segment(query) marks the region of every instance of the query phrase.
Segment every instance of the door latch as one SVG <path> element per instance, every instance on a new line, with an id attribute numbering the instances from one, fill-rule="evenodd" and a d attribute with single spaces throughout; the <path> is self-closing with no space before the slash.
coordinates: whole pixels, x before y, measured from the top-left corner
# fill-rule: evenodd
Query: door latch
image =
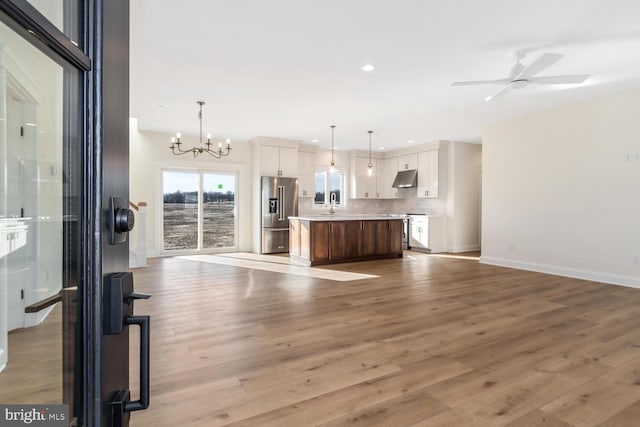
<path id="1" fill-rule="evenodd" d="M 128 208 L 127 199 L 120 197 L 110 197 L 109 202 L 109 209 L 107 213 L 107 225 L 109 233 L 109 241 L 111 245 L 119 244 L 126 242 L 128 233 L 134 228 L 135 219 L 133 211 Z"/>

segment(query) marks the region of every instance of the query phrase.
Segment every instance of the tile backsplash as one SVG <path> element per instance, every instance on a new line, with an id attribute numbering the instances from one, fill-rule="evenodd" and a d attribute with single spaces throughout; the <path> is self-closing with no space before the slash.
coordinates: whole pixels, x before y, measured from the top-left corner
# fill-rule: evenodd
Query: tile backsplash
<path id="1" fill-rule="evenodd" d="M 339 212 L 354 214 L 375 214 L 398 213 L 411 213 L 433 215 L 446 215 L 446 199 L 442 198 L 417 198 L 417 193 L 416 188 L 398 188 L 401 198 L 395 199 L 349 199 L 345 208 L 338 207 Z M 313 206 L 313 198 L 308 197 L 299 199 L 299 215 L 314 215 L 329 209 L 325 207 L 318 208 Z"/>

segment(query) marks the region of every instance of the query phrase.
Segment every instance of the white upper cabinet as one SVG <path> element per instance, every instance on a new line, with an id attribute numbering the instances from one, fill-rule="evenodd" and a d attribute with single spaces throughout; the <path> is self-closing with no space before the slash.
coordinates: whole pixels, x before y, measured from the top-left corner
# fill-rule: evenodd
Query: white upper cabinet
<path id="1" fill-rule="evenodd" d="M 273 176 L 294 177 L 298 177 L 298 153 L 297 149 L 288 147 L 282 147 L 267 145 L 260 145 L 260 170 L 262 176 Z"/>
<path id="2" fill-rule="evenodd" d="M 396 158 L 397 166 L 397 171 L 417 169 L 418 167 L 418 155 L 415 153 L 411 154 L 405 155 Z"/>
<path id="3" fill-rule="evenodd" d="M 417 153 L 418 184 L 417 191 L 417 198 L 423 198 L 438 197 L 439 193 L 439 168 L 438 161 L 439 149 L 434 149 Z"/>
<path id="4" fill-rule="evenodd" d="M 384 160 L 384 172 L 383 189 L 382 193 L 384 198 L 398 198 L 399 194 L 398 189 L 392 187 L 393 181 L 394 181 L 398 171 L 397 166 L 397 158 L 390 158 Z"/>
<path id="5" fill-rule="evenodd" d="M 316 154 L 312 152 L 299 151 L 298 156 L 299 182 L 299 197 L 315 197 L 315 180 L 316 158 Z"/>
<path id="6" fill-rule="evenodd" d="M 382 166 L 382 161 L 377 159 L 370 159 L 373 166 L 373 172 L 370 176 L 368 170 L 369 158 L 367 157 L 354 156 L 352 160 L 352 198 L 366 198 L 373 199 L 382 197 L 377 190 L 381 170 L 378 169 L 378 161 Z"/>

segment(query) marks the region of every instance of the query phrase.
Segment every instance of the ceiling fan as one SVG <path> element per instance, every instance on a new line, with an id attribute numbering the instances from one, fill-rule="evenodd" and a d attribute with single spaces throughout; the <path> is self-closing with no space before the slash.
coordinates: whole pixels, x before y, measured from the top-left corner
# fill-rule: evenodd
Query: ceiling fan
<path id="1" fill-rule="evenodd" d="M 524 88 L 529 84 L 581 84 L 591 76 L 586 74 L 581 75 L 541 76 L 535 76 L 539 73 L 559 61 L 563 56 L 562 54 L 546 52 L 527 66 L 523 65 L 520 61 L 524 58 L 524 54 L 516 54 L 516 61 L 511 70 L 509 77 L 494 80 L 468 81 L 453 82 L 451 86 L 465 86 L 490 84 L 505 86 L 492 96 L 485 97 L 485 101 L 490 101 L 508 94 L 511 90 Z"/>

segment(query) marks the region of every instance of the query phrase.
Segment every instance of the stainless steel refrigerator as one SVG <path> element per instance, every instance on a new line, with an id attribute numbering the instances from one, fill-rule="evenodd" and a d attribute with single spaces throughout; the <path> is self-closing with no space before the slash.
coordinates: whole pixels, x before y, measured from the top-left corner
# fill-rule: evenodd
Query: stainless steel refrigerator
<path id="1" fill-rule="evenodd" d="M 270 177 L 262 177 L 261 180 L 261 253 L 276 253 L 289 252 L 289 216 L 297 216 L 298 212 L 298 178 Z"/>

